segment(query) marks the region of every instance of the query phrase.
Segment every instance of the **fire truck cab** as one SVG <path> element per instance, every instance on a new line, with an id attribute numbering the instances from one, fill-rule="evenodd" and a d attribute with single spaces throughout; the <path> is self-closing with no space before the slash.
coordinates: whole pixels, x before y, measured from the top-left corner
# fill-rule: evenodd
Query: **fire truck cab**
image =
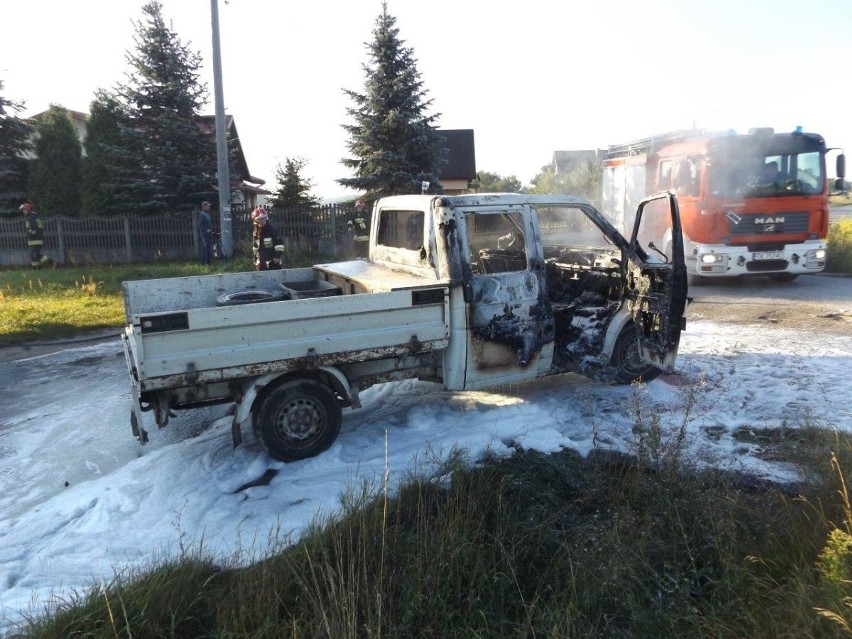
<path id="1" fill-rule="evenodd" d="M 795 279 L 799 274 L 820 272 L 826 265 L 829 213 L 828 196 L 831 190 L 826 171 L 826 157 L 829 150 L 822 136 L 797 129 L 789 133 L 777 133 L 768 128 L 752 129 L 748 134 L 678 131 L 609 147 L 603 161 L 602 209 L 624 228 L 632 228 L 635 203 L 650 193 L 671 190 L 677 194 L 683 228 L 685 260 L 691 283 L 702 277 L 763 275 L 783 282 Z M 671 243 L 666 229 L 658 229 L 659 237 L 647 238 L 670 257 Z M 845 175 L 845 158 L 842 153 L 837 156 L 836 175 L 840 189 Z"/>

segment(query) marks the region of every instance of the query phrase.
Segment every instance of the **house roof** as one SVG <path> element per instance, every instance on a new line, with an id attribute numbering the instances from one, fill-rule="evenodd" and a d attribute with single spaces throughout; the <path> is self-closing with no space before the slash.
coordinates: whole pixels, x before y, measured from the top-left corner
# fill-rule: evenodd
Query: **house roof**
<path id="1" fill-rule="evenodd" d="M 73 121 L 85 124 L 89 117 L 88 113 L 85 113 L 61 107 L 68 113 Z M 27 119 L 38 121 L 43 120 L 49 110 L 45 110 L 31 116 Z M 54 105 L 58 107 L 62 105 Z"/>
<path id="2" fill-rule="evenodd" d="M 463 179 L 470 180 L 476 178 L 474 134 L 473 129 L 440 130 L 436 133 L 445 138 L 448 151 L 448 163 L 438 177 L 443 180 L 454 179 Z"/>
<path id="3" fill-rule="evenodd" d="M 240 172 L 244 181 L 257 185 L 261 185 L 265 184 L 265 180 L 251 175 L 246 160 L 241 143 L 236 144 L 237 153 L 236 162 L 236 167 Z M 215 121 L 215 115 L 203 115 L 199 116 L 198 125 L 201 130 L 206 133 L 211 135 L 215 135 L 216 128 Z M 229 140 L 239 142 L 239 137 L 233 116 L 231 115 L 225 115 L 225 127 Z"/>

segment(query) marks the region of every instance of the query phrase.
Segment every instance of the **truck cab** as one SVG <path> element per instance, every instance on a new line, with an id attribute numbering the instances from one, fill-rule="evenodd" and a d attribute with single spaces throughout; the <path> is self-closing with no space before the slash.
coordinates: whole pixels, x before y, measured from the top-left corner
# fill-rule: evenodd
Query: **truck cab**
<path id="1" fill-rule="evenodd" d="M 417 281 L 390 283 L 402 273 L 448 285 L 451 323 L 449 344 L 442 367 L 443 382 L 449 389 L 470 389 L 557 373 L 578 372 L 593 378 L 627 383 L 639 378 L 649 381 L 674 365 L 686 301 L 686 281 L 677 201 L 673 193 L 662 193 L 640 203 L 630 238 L 625 237 L 585 199 L 573 196 L 502 194 L 450 196 L 400 196 L 378 199 L 373 210 L 369 261 L 321 266 L 328 280 L 348 291 L 376 290 L 376 284 L 386 280 L 388 289 L 416 285 Z M 653 236 L 649 228 L 663 225 L 678 248 L 669 258 L 642 241 Z"/>

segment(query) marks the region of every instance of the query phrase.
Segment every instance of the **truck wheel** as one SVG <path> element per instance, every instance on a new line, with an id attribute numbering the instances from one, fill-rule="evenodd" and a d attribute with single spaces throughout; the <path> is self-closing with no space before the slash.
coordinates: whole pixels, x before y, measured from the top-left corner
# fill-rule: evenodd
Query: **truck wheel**
<path id="1" fill-rule="evenodd" d="M 294 461 L 312 457 L 328 449 L 338 436 L 342 420 L 342 410 L 335 396 L 327 386 L 312 380 L 295 380 L 283 384 L 267 394 L 253 414 L 253 430 L 258 441 L 271 456 L 282 461 Z"/>
<path id="2" fill-rule="evenodd" d="M 642 361 L 639 356 L 637 332 L 634 324 L 628 324 L 621 331 L 616 341 L 611 359 L 611 365 L 615 368 L 614 381 L 620 384 L 630 384 L 639 378 L 643 382 L 649 382 L 657 378 L 662 371 L 658 368 Z"/>

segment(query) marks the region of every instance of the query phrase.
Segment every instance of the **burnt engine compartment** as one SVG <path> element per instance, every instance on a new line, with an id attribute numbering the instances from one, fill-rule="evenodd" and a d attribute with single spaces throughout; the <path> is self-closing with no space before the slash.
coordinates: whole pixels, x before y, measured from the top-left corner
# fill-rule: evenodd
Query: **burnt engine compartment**
<path id="1" fill-rule="evenodd" d="M 592 247 L 545 246 L 544 250 L 548 296 L 553 310 L 555 322 L 555 363 L 563 370 L 577 370 L 581 360 L 585 354 L 600 352 L 605 332 L 611 318 L 619 307 L 622 299 L 623 285 L 621 251 L 612 249 Z"/>

